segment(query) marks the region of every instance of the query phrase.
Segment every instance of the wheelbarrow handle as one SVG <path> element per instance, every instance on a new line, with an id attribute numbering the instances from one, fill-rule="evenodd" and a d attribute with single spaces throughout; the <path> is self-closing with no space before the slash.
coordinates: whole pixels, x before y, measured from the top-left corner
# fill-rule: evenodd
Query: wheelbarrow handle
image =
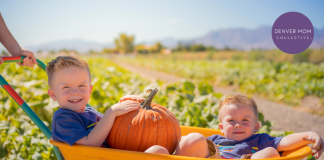
<path id="1" fill-rule="evenodd" d="M 23 59 L 27 56 L 17 56 L 15 57 L 2 57 L 2 58 L 4 61 L 4 63 L 19 62 L 23 62 Z M 41 61 L 37 59 L 36 60 L 37 62 L 39 67 L 43 69 L 45 72 L 46 70 L 46 65 Z"/>

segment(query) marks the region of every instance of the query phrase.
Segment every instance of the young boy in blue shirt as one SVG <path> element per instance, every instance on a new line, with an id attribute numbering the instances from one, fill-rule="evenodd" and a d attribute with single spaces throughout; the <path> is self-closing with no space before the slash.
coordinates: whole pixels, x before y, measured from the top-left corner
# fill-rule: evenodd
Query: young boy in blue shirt
<path id="1" fill-rule="evenodd" d="M 76 144 L 92 146 L 103 146 L 107 147 L 105 140 L 111 129 L 116 117 L 138 109 L 140 108 L 140 104 L 134 101 L 125 101 L 116 104 L 107 109 L 103 115 L 94 109 L 86 106 L 89 100 L 92 89 L 90 71 L 87 63 L 83 60 L 77 57 L 67 56 L 60 56 L 48 63 L 46 70 L 48 75 L 48 83 L 50 87 L 48 94 L 53 100 L 58 101 L 60 107 L 54 114 L 52 122 L 52 136 L 53 140 L 64 142 L 70 145 Z M 153 153 L 165 153 L 165 148 L 157 145 L 146 150 L 146 152 Z"/>

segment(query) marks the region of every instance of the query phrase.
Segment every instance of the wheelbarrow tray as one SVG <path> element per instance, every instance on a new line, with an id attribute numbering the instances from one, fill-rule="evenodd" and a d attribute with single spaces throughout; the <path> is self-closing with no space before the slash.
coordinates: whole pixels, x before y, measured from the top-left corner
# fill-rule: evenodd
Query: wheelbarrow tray
<path id="1" fill-rule="evenodd" d="M 131 151 L 121 150 L 109 148 L 105 148 L 89 146 L 80 145 L 74 144 L 76 145 L 71 146 L 65 143 L 55 141 L 50 139 L 50 143 L 58 147 L 66 160 L 70 160 L 74 159 L 81 160 L 115 160 L 128 159 L 151 160 L 193 160 L 206 159 L 204 158 L 199 158 L 182 156 L 147 153 Z M 307 146 L 305 146 L 289 151 L 285 151 L 280 158 L 274 158 L 271 160 L 295 160 L 304 158 L 311 154 L 311 148 Z M 200 133 L 206 137 L 216 134 L 223 135 L 220 130 L 204 128 L 184 126 L 181 126 L 181 132 L 182 136 L 188 135 L 189 133 L 196 132 Z"/>

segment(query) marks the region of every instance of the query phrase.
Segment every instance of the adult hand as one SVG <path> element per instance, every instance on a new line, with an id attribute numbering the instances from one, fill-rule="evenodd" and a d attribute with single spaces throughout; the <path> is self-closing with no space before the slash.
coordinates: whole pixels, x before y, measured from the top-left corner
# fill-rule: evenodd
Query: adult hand
<path id="1" fill-rule="evenodd" d="M 35 57 L 33 52 L 29 50 L 22 48 L 21 49 L 20 56 L 26 56 L 23 60 L 23 62 L 18 62 L 16 63 L 20 66 L 24 66 L 33 68 L 34 66 L 34 64 L 38 64 Z"/>
<path id="2" fill-rule="evenodd" d="M 0 66 L 3 62 L 4 64 L 4 62 L 1 56 L 0 57 Z"/>

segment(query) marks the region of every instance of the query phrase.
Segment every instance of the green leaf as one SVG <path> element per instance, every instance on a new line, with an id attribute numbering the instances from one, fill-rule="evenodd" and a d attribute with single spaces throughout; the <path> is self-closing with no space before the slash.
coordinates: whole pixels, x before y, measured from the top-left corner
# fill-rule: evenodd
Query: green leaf
<path id="1" fill-rule="evenodd" d="M 42 155 L 40 153 L 36 152 L 32 155 L 32 159 L 37 160 L 42 160 Z"/>
<path id="2" fill-rule="evenodd" d="M 220 93 L 213 93 L 213 97 L 214 96 L 219 99 L 222 99 L 220 98 L 224 95 Z"/>
<path id="3" fill-rule="evenodd" d="M 200 95 L 206 95 L 210 93 L 213 93 L 213 89 L 211 85 L 207 83 L 203 82 L 201 82 L 198 84 L 198 88 Z"/>
<path id="4" fill-rule="evenodd" d="M 189 94 L 193 94 L 195 89 L 195 86 L 192 82 L 186 81 L 183 83 L 183 92 Z"/>
<path id="5" fill-rule="evenodd" d="M 7 154 L 7 152 L 5 148 L 4 149 L 2 145 L 0 145 L 0 158 L 4 158 Z"/>
<path id="6" fill-rule="evenodd" d="M 0 130 L 9 129 L 10 125 L 10 123 L 5 121 L 0 121 Z"/>

